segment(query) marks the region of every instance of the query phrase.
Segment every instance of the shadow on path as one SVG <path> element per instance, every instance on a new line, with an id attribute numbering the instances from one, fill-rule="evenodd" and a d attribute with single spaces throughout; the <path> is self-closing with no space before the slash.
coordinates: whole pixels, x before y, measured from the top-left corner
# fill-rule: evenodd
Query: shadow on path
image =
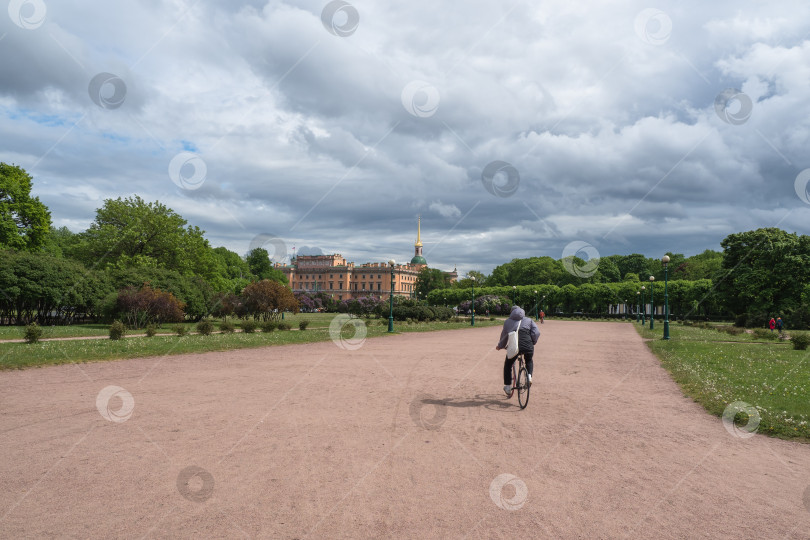
<path id="1" fill-rule="evenodd" d="M 479 394 L 472 398 L 465 399 L 463 398 L 447 398 L 443 399 L 431 398 L 422 398 L 421 403 L 427 405 L 433 405 L 437 407 L 453 407 L 460 408 L 483 407 L 492 410 L 520 409 L 515 399 L 513 402 L 504 396 L 498 397 L 497 394 Z"/>

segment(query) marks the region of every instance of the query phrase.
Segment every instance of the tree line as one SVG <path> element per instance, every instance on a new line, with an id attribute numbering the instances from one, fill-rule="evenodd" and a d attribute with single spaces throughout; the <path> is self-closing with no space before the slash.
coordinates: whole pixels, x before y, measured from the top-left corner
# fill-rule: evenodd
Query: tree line
<path id="1" fill-rule="evenodd" d="M 326 297 L 293 297 L 283 273 L 272 266 L 267 251 L 258 247 L 243 256 L 223 247 L 212 247 L 200 229 L 160 202 L 146 202 L 138 196 L 104 200 L 87 230 L 75 233 L 65 228 L 53 228 L 49 209 L 31 193 L 33 178 L 21 168 L 0 162 L 0 324 L 68 324 L 79 321 L 128 317 L 134 321 L 154 317 L 147 312 L 163 313 L 159 317 L 199 319 L 217 313 L 264 318 L 278 312 L 280 306 L 296 309 L 303 303 L 338 311 L 338 302 Z M 772 316 L 779 315 L 795 328 L 810 327 L 810 237 L 774 228 L 766 228 L 728 235 L 721 243 L 722 252 L 708 250 L 691 257 L 671 253 L 668 269 L 670 309 L 674 316 L 732 318 L 740 325 L 759 326 Z M 660 260 L 638 254 L 602 256 L 587 275 L 570 271 L 591 262 L 574 257 L 556 260 L 545 256 L 516 259 L 495 267 L 489 276 L 473 271 L 453 284 L 440 269 L 423 268 L 415 285 L 417 298 L 433 306 L 455 306 L 470 299 L 473 285 L 481 296 L 493 296 L 531 309 L 538 303 L 549 313 L 579 311 L 599 314 L 618 304 L 638 305 L 642 286 L 650 287 L 648 276 L 655 276 L 655 303 L 662 306 L 664 270 Z M 249 284 L 266 281 L 278 284 L 291 294 L 282 297 L 278 287 L 264 287 L 268 298 L 244 296 Z M 165 293 L 177 301 L 168 307 Z M 131 307 L 163 305 L 145 310 Z M 151 289 L 137 296 L 146 285 Z M 542 304 L 535 298 L 546 296 Z"/>
<path id="2" fill-rule="evenodd" d="M 211 247 L 202 230 L 188 224 L 184 218 L 160 202 L 146 202 L 138 196 L 105 200 L 86 231 L 75 233 L 64 227 L 53 228 L 48 207 L 30 194 L 33 180 L 21 167 L 0 163 L 0 324 L 69 324 L 80 321 L 122 319 L 139 326 L 146 320 L 172 322 L 179 318 L 197 320 L 222 309 L 222 300 L 228 298 L 241 316 L 268 317 L 266 309 L 297 309 L 298 305 L 288 286 L 289 296 L 282 299 L 278 290 L 265 287 L 265 297 L 245 294 L 245 290 L 250 284 L 265 281 L 286 285 L 287 281 L 282 272 L 274 268 L 265 249 L 257 248 L 242 256 L 223 247 Z"/>
<path id="3" fill-rule="evenodd" d="M 794 328 L 810 328 L 810 236 L 787 232 L 777 228 L 762 228 L 753 231 L 731 234 L 721 242 L 722 253 L 709 250 L 692 257 L 669 253 L 670 261 L 667 271 L 670 313 L 676 317 L 733 319 L 738 326 L 762 326 L 772 317 L 781 316 Z M 495 268 L 490 276 L 472 272 L 452 287 L 421 279 L 424 298 L 433 305 L 458 305 L 472 300 L 471 288 L 475 282 L 476 296 L 496 296 L 518 304 L 530 311 L 539 306 L 547 312 L 607 314 L 611 306 L 628 305 L 631 312 L 643 295 L 648 305 L 652 288 L 654 305 L 661 311 L 664 301 L 664 269 L 660 260 L 634 254 L 626 256 L 612 256 L 599 259 L 596 271 L 585 279 L 565 269 L 566 261 L 543 257 L 516 259 Z M 581 268 L 586 262 L 575 259 L 568 263 Z M 475 313 L 486 309 L 476 300 Z"/>

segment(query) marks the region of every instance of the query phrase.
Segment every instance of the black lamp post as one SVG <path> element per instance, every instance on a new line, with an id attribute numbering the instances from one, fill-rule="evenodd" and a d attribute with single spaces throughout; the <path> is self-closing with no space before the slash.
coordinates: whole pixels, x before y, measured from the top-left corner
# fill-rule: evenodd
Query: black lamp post
<path id="1" fill-rule="evenodd" d="M 538 320 L 539 320 L 539 313 L 537 296 L 538 292 L 537 290 L 534 291 L 535 299 L 535 319 Z"/>
<path id="2" fill-rule="evenodd" d="M 637 291 L 637 308 L 636 312 L 637 318 L 637 323 L 639 322 L 639 318 L 640 316 L 639 312 L 640 300 L 640 293 L 641 292 Z"/>
<path id="3" fill-rule="evenodd" d="M 650 292 L 650 308 L 651 312 L 650 317 L 650 330 L 654 329 L 654 283 L 655 278 L 651 275 L 649 279 L 651 285 Z"/>
<path id="4" fill-rule="evenodd" d="M 391 279 L 390 302 L 389 312 L 388 333 L 394 333 L 393 320 L 393 303 L 394 281 L 394 276 L 395 262 L 392 258 L 389 262 L 389 266 L 391 267 Z"/>
<path id="5" fill-rule="evenodd" d="M 513 306 L 516 305 L 516 286 L 513 286 Z"/>
<path id="6" fill-rule="evenodd" d="M 475 314 L 474 307 L 475 297 L 474 290 L 475 276 L 471 276 L 472 290 L 472 294 L 471 315 L 471 326 L 474 326 L 475 322 Z"/>
<path id="7" fill-rule="evenodd" d="M 670 257 L 666 255 L 661 258 L 664 267 L 665 273 L 665 300 L 664 313 L 665 317 L 664 324 L 664 331 L 663 340 L 670 340 L 669 328 L 668 309 L 668 295 L 667 291 L 668 273 L 668 264 L 670 261 Z"/>

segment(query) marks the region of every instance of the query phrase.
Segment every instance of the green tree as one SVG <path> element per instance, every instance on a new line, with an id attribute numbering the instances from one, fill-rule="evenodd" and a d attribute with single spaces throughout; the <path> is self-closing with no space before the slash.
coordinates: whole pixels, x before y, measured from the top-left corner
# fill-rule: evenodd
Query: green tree
<path id="1" fill-rule="evenodd" d="M 414 289 L 419 298 L 426 298 L 428 293 L 436 289 L 444 289 L 450 287 L 449 278 L 446 273 L 439 269 L 423 267 L 420 271 L 415 282 Z"/>
<path id="2" fill-rule="evenodd" d="M 800 302 L 803 287 L 810 281 L 810 237 L 791 234 L 777 228 L 762 228 L 757 230 L 729 235 L 721 243 L 724 255 L 721 269 L 717 281 L 717 289 L 726 308 L 736 315 L 745 314 L 763 316 L 797 306 Z"/>
<path id="3" fill-rule="evenodd" d="M 251 272 L 260 280 L 271 280 L 287 285 L 288 281 L 286 277 L 282 271 L 273 267 L 267 251 L 263 248 L 255 248 L 247 253 L 245 260 Z"/>
<path id="4" fill-rule="evenodd" d="M 649 264 L 648 260 L 644 255 L 638 254 L 632 254 L 625 256 L 617 256 L 615 263 L 616 262 L 621 276 L 625 276 L 629 273 L 634 273 L 641 277 L 642 282 L 646 280 L 650 274 L 649 269 Z"/>
<path id="5" fill-rule="evenodd" d="M 600 259 L 597 272 L 598 276 L 594 276 L 594 281 L 600 282 L 604 281 L 612 283 L 621 281 L 621 275 L 618 266 L 615 261 L 615 256 L 605 257 Z"/>
<path id="6" fill-rule="evenodd" d="M 12 324 L 26 324 L 35 320 L 41 324 L 69 324 L 78 318 L 95 317 L 100 310 L 103 298 L 112 290 L 104 276 L 86 268 L 78 262 L 58 258 L 46 253 L 36 253 L 7 251 L 0 253 L 0 321 L 5 320 Z"/>
<path id="7" fill-rule="evenodd" d="M 197 227 L 187 226 L 186 220 L 160 202 L 147 203 L 137 195 L 129 198 L 107 199 L 97 213 L 94 221 L 86 232 L 82 233 L 81 243 L 76 249 L 77 254 L 86 265 L 118 266 L 123 268 L 136 267 L 156 267 L 174 270 L 186 275 L 197 275 L 209 280 L 216 275 L 213 255 L 207 240 L 203 236 L 204 232 Z"/>
<path id="8" fill-rule="evenodd" d="M 31 251 L 39 250 L 46 242 L 51 225 L 51 218 L 49 210 L 37 197 L 30 197 L 33 178 L 23 169 L 17 166 L 0 162 L 0 249 L 7 248 Z"/>
<path id="9" fill-rule="evenodd" d="M 722 268 L 723 253 L 711 250 L 706 250 L 700 254 L 685 259 L 681 264 L 670 263 L 670 277 L 673 279 L 683 279 L 692 281 L 700 279 L 711 279 Z"/>

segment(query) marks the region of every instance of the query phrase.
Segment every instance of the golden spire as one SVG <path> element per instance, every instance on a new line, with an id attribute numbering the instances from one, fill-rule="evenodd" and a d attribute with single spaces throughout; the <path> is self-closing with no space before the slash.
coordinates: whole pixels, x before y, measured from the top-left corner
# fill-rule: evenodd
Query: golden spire
<path id="1" fill-rule="evenodd" d="M 417 240 L 415 244 L 415 247 L 422 247 L 421 238 L 421 216 L 418 216 L 418 229 Z"/>

